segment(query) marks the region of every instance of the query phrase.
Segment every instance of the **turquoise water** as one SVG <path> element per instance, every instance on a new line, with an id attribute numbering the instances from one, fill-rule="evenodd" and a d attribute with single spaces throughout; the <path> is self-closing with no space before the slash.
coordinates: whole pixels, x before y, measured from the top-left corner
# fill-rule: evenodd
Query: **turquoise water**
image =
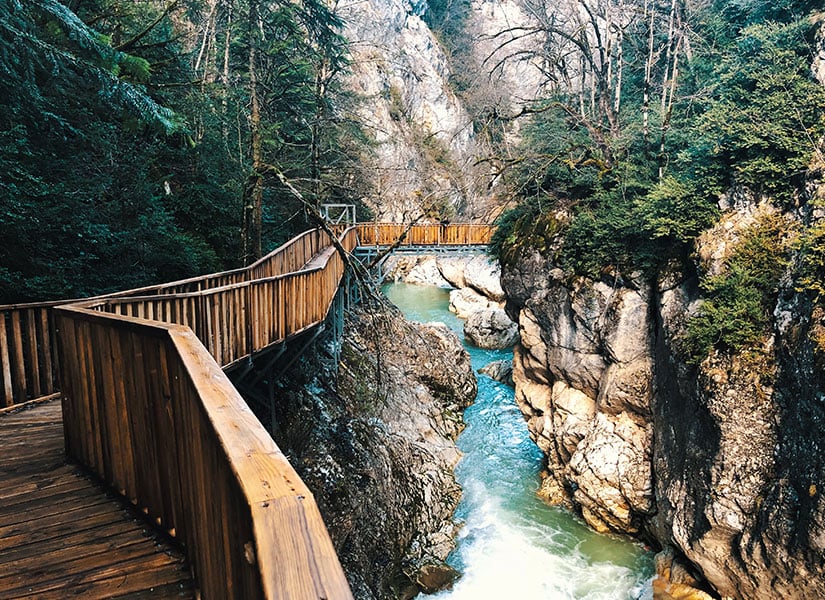
<path id="1" fill-rule="evenodd" d="M 512 389 L 479 373 L 476 402 L 464 412 L 466 427 L 457 441 L 464 455 L 456 470 L 456 476 L 463 489 L 463 497 L 454 517 L 462 524 L 456 549 L 447 561 L 463 573 L 453 588 L 430 597 L 434 599 L 471 600 L 500 598 L 511 600 L 621 600 L 649 598 L 653 556 L 639 545 L 626 540 L 595 533 L 565 509 L 547 506 L 536 497 L 543 455 L 529 437 L 525 421 L 515 403 Z M 443 321 L 463 338 L 463 322 L 448 310 L 449 290 L 405 284 L 391 284 L 384 287 L 385 294 L 413 321 Z M 483 350 L 466 345 L 476 371 L 491 361 L 511 357 L 511 351 Z"/>

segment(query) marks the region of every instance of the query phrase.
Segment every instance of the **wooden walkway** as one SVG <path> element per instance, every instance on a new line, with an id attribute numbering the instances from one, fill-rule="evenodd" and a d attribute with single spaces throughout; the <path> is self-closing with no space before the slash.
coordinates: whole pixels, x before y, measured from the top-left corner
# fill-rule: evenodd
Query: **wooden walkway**
<path id="1" fill-rule="evenodd" d="M 0 417 L 0 586 L 0 598 L 11 600 L 17 598 L 60 599 L 72 597 L 91 598 L 194 598 L 193 581 L 183 553 L 156 534 L 141 515 L 91 478 L 78 466 L 67 463 L 64 447 L 61 402 L 54 400 Z"/>
<path id="2" fill-rule="evenodd" d="M 0 412 L 42 397 L 60 396 L 62 400 L 0 417 L 0 566 L 0 598 L 137 597 L 267 598 L 347 600 L 353 599 L 313 496 L 225 375 L 225 370 L 249 361 L 253 355 L 323 323 L 346 270 L 345 261 L 327 232 L 312 230 L 300 235 L 249 267 L 88 299 L 0 307 Z M 397 242 L 418 245 L 473 245 L 489 241 L 491 227 L 469 224 L 404 226 L 372 223 L 336 230 L 338 248 L 350 253 L 359 245 L 389 246 Z M 64 450 L 114 491 L 110 494 L 65 462 Z M 149 521 L 176 538 L 187 559 L 150 533 Z"/>

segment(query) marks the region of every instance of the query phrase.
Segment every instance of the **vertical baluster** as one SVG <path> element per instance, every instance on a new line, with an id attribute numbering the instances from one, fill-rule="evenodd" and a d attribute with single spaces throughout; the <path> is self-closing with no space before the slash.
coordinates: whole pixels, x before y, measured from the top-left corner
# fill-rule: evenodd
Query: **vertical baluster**
<path id="1" fill-rule="evenodd" d="M 4 392 L 2 400 L 2 406 L 7 407 L 13 405 L 14 401 L 9 348 L 9 340 L 7 335 L 6 322 L 6 312 L 0 312 L 0 365 Z"/>

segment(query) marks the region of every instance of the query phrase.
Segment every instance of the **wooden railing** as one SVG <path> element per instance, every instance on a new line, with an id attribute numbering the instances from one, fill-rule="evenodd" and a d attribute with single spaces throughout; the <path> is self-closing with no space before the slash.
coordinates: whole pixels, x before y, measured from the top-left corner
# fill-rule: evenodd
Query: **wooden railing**
<path id="1" fill-rule="evenodd" d="M 344 268 L 343 260 L 331 245 L 314 260 L 304 261 L 300 270 L 195 292 L 140 296 L 110 297 L 76 305 L 98 311 L 188 326 L 222 367 L 229 367 L 251 355 L 295 335 L 323 321 L 335 296 Z M 343 242 L 352 249 L 356 233 L 352 231 L 345 235 Z M 262 273 L 270 271 L 271 265 L 252 266 Z"/>
<path id="2" fill-rule="evenodd" d="M 351 599 L 351 593 L 312 495 L 206 349 L 188 328 L 66 306 L 55 309 L 63 369 L 64 417 L 67 451 L 92 469 L 184 543 L 202 598 L 238 598 Z"/>
<path id="3" fill-rule="evenodd" d="M 320 323 L 327 314 L 344 271 L 344 262 L 326 234 L 318 230 L 302 234 L 250 267 L 83 300 L 0 307 L 0 409 L 61 391 L 67 451 L 140 507 L 185 544 L 200 591 L 204 597 L 275 598 L 352 598 L 312 495 L 235 390 L 222 369 Z M 404 244 L 485 244 L 489 239 L 490 227 L 473 225 L 417 225 L 407 232 Z M 341 232 L 340 243 L 348 252 L 360 245 L 392 245 L 407 227 L 388 224 L 364 224 Z"/>
<path id="4" fill-rule="evenodd" d="M 248 267 L 168 283 L 129 290 L 83 300 L 68 300 L 0 306 L 0 410 L 28 401 L 58 393 L 58 364 L 54 342 L 53 307 L 64 304 L 98 306 L 97 310 L 191 326 L 209 349 L 222 348 L 215 356 L 229 364 L 236 360 L 235 345 L 246 343 L 245 336 L 256 335 L 252 344 L 258 348 L 264 335 L 269 335 L 269 344 L 282 340 L 281 335 L 289 330 L 288 325 L 300 317 L 292 313 L 306 309 L 281 306 L 277 317 L 271 314 L 264 314 L 262 330 L 232 327 L 238 306 L 227 302 L 232 286 L 242 288 L 247 284 L 252 302 L 284 302 L 287 297 L 277 289 L 280 285 L 295 286 L 256 279 L 276 277 L 303 269 L 321 249 L 329 246 L 329 236 L 321 230 L 311 230 L 298 236 Z M 357 245 L 356 231 L 351 228 L 346 233 L 341 231 L 341 242 L 349 252 Z M 224 349 L 229 342 L 234 351 L 228 354 Z M 234 299 L 243 300 L 243 293 L 235 292 Z"/>
<path id="5" fill-rule="evenodd" d="M 34 304 L 12 305 L 0 307 L 0 381 L 3 385 L 0 389 L 0 410 L 34 399 L 47 397 L 57 392 L 57 360 L 54 343 L 55 333 L 51 313 L 52 307 L 63 302 L 51 302 Z"/>
<path id="6" fill-rule="evenodd" d="M 328 290 L 329 278 L 321 284 L 322 275 L 296 277 L 280 280 L 281 275 L 298 272 L 323 248 L 329 246 L 329 236 L 321 230 L 311 230 L 300 235 L 248 267 L 100 296 L 92 300 L 96 310 L 190 326 L 222 365 L 231 365 L 257 347 L 281 341 L 304 317 L 301 313 L 305 311 L 316 316 L 329 305 L 321 304 L 291 306 L 290 293 L 301 294 L 304 288 L 294 280 L 301 279 L 308 285 Z M 0 409 L 57 392 L 57 362 L 53 346 L 54 330 L 51 313 L 53 307 L 65 303 L 87 303 L 91 300 L 66 301 L 0 306 Z M 402 245 L 480 245 L 488 243 L 492 230 L 491 226 L 479 224 L 417 224 L 408 230 Z M 392 245 L 407 229 L 407 225 L 388 223 L 363 223 L 348 229 L 342 240 L 348 251 L 359 245 Z M 251 324 L 247 318 L 238 319 L 238 314 L 253 303 L 280 302 L 277 314 L 265 314 L 262 325 Z"/>
<path id="7" fill-rule="evenodd" d="M 401 246 L 455 245 L 459 246 L 474 245 L 484 245 L 489 244 L 493 229 L 492 225 L 467 223 L 441 224 L 416 224 L 411 227 L 407 225 L 395 223 L 363 223 L 355 225 L 358 230 L 359 246 L 366 246 L 372 245 L 387 246 L 394 244 L 409 227 Z"/>
<path id="8" fill-rule="evenodd" d="M 64 403 L 64 426 L 68 453 L 85 464 L 184 543 L 202 596 L 208 598 L 352 598 L 314 498 L 227 378 L 222 368 L 324 321 L 344 271 L 343 259 L 333 246 L 323 247 L 324 234 L 302 235 L 289 248 L 247 268 L 250 273 L 266 274 L 277 265 L 299 270 L 197 291 L 179 293 L 176 286 L 166 286 L 167 293 L 107 297 L 55 308 Z M 342 245 L 352 250 L 357 235 L 354 229 L 341 236 Z"/>

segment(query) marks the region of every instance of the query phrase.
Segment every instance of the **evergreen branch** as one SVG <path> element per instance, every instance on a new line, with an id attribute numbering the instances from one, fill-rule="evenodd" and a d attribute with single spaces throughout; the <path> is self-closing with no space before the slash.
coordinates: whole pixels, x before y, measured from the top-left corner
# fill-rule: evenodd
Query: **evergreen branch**
<path id="1" fill-rule="evenodd" d="M 179 0 L 173 0 L 159 16 L 140 32 L 127 41 L 115 47 L 115 50 L 125 52 L 132 48 L 133 46 L 152 31 L 178 4 Z"/>

